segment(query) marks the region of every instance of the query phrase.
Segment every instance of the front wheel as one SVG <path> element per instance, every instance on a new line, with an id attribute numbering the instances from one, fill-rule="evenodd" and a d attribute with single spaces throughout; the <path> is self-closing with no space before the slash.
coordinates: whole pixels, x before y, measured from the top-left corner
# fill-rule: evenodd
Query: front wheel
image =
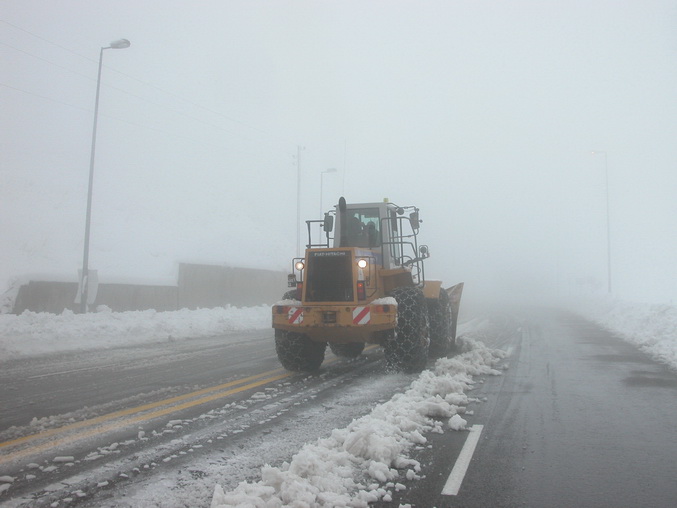
<path id="1" fill-rule="evenodd" d="M 275 341 L 277 356 L 282 365 L 288 370 L 298 372 L 310 372 L 317 371 L 322 363 L 325 355 L 326 343 L 312 341 L 307 335 L 299 333 L 276 329 L 275 332 Z"/>
<path id="2" fill-rule="evenodd" d="M 394 289 L 390 295 L 395 298 L 398 304 L 397 317 L 397 326 L 394 334 L 389 334 L 386 339 L 384 345 L 386 364 L 390 370 L 409 372 L 421 372 L 427 363 L 429 342 L 428 333 L 428 313 L 425 298 L 422 291 L 416 287 L 407 286 Z"/>
<path id="3" fill-rule="evenodd" d="M 439 299 L 428 299 L 427 304 L 430 321 L 430 354 L 436 356 L 444 356 L 448 354 L 453 350 L 454 344 L 454 340 L 452 332 L 452 307 L 449 295 L 446 290 L 440 289 Z"/>

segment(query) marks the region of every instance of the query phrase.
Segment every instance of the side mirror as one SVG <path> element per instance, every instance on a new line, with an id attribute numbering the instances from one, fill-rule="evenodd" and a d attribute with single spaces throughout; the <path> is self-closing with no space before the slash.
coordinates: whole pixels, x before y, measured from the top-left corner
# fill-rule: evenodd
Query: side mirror
<path id="1" fill-rule="evenodd" d="M 324 231 L 328 233 L 333 231 L 334 222 L 334 218 L 333 216 L 329 214 L 325 214 L 324 219 L 323 227 Z"/>
<path id="2" fill-rule="evenodd" d="M 420 227 L 421 219 L 420 221 L 418 211 L 413 211 L 415 212 L 410 213 L 409 218 L 410 223 L 413 230 L 418 230 Z"/>

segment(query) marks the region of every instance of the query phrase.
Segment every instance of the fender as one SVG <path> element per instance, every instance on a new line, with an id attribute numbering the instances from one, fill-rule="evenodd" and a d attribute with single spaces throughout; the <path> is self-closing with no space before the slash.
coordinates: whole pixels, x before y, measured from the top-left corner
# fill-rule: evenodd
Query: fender
<path id="1" fill-rule="evenodd" d="M 423 287 L 423 291 L 425 298 L 430 299 L 438 299 L 442 285 L 442 281 L 430 280 L 426 280 Z"/>

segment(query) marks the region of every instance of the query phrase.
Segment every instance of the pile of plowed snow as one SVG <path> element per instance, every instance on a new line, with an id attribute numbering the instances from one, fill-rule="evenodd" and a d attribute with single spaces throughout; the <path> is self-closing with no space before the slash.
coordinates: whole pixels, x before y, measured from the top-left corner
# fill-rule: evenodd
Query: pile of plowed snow
<path id="1" fill-rule="evenodd" d="M 473 413 L 465 408 L 471 402 L 481 402 L 467 396 L 465 392 L 471 390 L 476 381 L 473 377 L 502 374 L 495 366 L 508 354 L 503 351 L 489 348 L 480 342 L 467 338 L 463 342 L 463 353 L 453 357 L 438 359 L 433 369 L 424 371 L 404 393 L 397 394 L 389 401 L 376 407 L 371 413 L 350 423 L 346 428 L 333 430 L 330 436 L 305 445 L 291 460 L 278 467 L 267 465 L 261 468 L 261 480 L 253 482 L 242 482 L 233 491 L 225 492 L 220 485 L 216 485 L 210 508 L 293 506 L 367 507 L 370 502 L 393 500 L 393 493 L 406 488 L 399 480 L 419 479 L 421 464 L 410 456 L 416 449 L 427 446 L 426 433 L 442 433 L 446 430 L 463 431 L 468 424 L 466 418 Z"/>
<path id="2" fill-rule="evenodd" d="M 230 331 L 270 328 L 271 306 L 263 306 L 240 308 L 228 306 L 213 309 L 183 310 L 167 312 L 148 311 L 111 312 L 104 307 L 97 313 L 77 314 L 67 310 L 60 314 L 25 312 L 20 315 L 0 314 L 0 360 L 11 358 L 67 351 L 102 349 L 154 342 L 214 336 Z"/>

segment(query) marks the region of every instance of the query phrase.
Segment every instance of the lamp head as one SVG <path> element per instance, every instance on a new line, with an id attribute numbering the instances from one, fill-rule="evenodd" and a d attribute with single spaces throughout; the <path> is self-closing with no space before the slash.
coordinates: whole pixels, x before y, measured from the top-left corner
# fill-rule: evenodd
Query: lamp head
<path id="1" fill-rule="evenodd" d="M 125 39 L 120 39 L 114 41 L 110 43 L 110 48 L 115 49 L 124 49 L 129 48 L 131 44 L 129 40 Z"/>

